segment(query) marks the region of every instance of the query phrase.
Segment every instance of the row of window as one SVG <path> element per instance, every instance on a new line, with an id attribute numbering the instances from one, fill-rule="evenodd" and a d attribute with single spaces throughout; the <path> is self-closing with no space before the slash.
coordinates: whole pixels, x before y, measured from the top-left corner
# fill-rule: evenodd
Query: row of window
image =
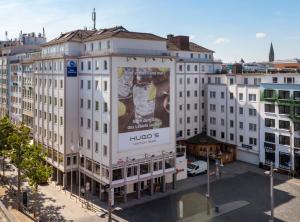
<path id="1" fill-rule="evenodd" d="M 39 79 L 35 78 L 35 84 L 37 87 L 38 83 L 39 80 L 39 87 L 41 87 L 46 88 L 48 84 L 48 88 L 50 88 L 52 86 L 52 79 L 48 79 L 48 83 L 47 84 L 47 79 L 43 79 L 43 80 L 41 79 L 37 80 Z M 58 80 L 55 79 L 54 81 L 53 79 L 54 83 L 54 88 L 57 88 L 58 86 Z M 60 83 L 60 89 L 63 89 L 64 85 L 63 86 L 63 81 L 61 78 Z"/>
<path id="2" fill-rule="evenodd" d="M 91 71 L 92 69 L 92 61 L 86 61 L 88 62 L 82 61 L 80 63 L 80 70 L 82 71 L 86 70 Z M 94 70 L 99 70 L 100 68 L 100 61 L 96 60 L 95 59 L 94 66 Z M 104 71 L 105 70 L 108 70 L 108 64 L 107 60 L 104 60 L 103 63 L 102 67 Z"/>
<path id="3" fill-rule="evenodd" d="M 80 137 L 80 141 L 79 143 L 80 147 L 87 147 L 85 148 L 89 150 L 90 148 L 91 150 L 91 141 L 90 139 L 86 139 L 86 140 L 85 144 L 84 141 L 83 137 Z M 95 142 L 94 149 L 95 153 L 98 153 L 99 151 L 99 143 L 97 142 Z M 103 145 L 103 155 L 106 156 L 107 156 L 107 146 L 105 145 Z"/>
<path id="4" fill-rule="evenodd" d="M 103 112 L 108 112 L 108 104 L 109 103 L 105 102 L 103 104 Z M 95 111 L 99 111 L 100 107 L 100 103 L 99 101 L 95 101 Z M 90 111 L 91 107 L 91 100 L 89 99 L 85 102 L 87 102 L 86 105 L 87 109 L 89 109 Z M 80 101 L 80 108 L 82 108 L 83 110 L 84 106 L 84 99 L 81 98 Z"/>
<path id="5" fill-rule="evenodd" d="M 251 137 L 249 137 L 248 144 L 251 145 L 256 146 L 257 144 L 257 138 Z M 215 137 L 216 137 L 217 132 L 215 131 L 217 130 L 210 130 L 210 136 Z M 239 141 L 240 143 L 244 143 L 244 137 L 243 135 L 239 135 Z M 225 132 L 221 131 L 220 134 L 221 139 L 225 139 Z M 230 141 L 234 141 L 234 134 L 232 133 L 229 134 L 230 140 Z"/>
<path id="6" fill-rule="evenodd" d="M 87 86 L 85 87 L 84 80 L 80 80 L 80 89 L 82 89 L 87 88 L 85 89 L 91 90 L 91 80 L 87 80 L 86 83 L 87 81 Z M 104 92 L 108 90 L 108 83 L 107 81 L 103 81 L 103 90 Z M 95 80 L 95 90 L 99 89 L 99 82 L 101 81 Z"/>
<path id="7" fill-rule="evenodd" d="M 278 105 L 278 112 L 279 114 L 283 114 L 287 115 L 292 114 L 292 111 L 296 116 L 300 116 L 300 107 L 295 106 L 293 109 L 290 106 L 286 105 Z M 275 104 L 265 104 L 264 108 L 266 113 L 275 113 Z"/>
<path id="8" fill-rule="evenodd" d="M 53 102 L 54 106 L 57 106 L 58 104 L 58 98 L 56 97 L 52 98 L 54 97 L 49 96 L 47 97 L 46 95 L 42 96 L 44 95 L 39 95 L 39 102 L 42 103 L 46 104 L 48 99 L 49 106 L 50 104 L 51 106 Z M 63 98 L 59 98 L 59 107 L 63 107 L 64 103 L 64 102 Z M 35 96 L 35 100 L 38 101 L 38 97 L 36 93 Z"/>
<path id="9" fill-rule="evenodd" d="M 279 141 L 278 141 L 280 145 L 287 145 L 289 146 L 291 142 L 291 140 L 290 136 L 280 135 L 279 136 Z M 276 143 L 276 137 L 274 133 L 271 133 L 265 132 L 265 141 L 269 143 Z M 300 138 L 296 138 L 295 136 L 294 141 L 294 147 L 300 148 Z"/>

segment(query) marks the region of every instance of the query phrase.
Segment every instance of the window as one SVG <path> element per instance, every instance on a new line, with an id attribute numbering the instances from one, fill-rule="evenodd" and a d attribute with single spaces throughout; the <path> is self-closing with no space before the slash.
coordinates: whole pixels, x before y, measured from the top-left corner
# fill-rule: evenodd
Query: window
<path id="1" fill-rule="evenodd" d="M 198 116 L 194 116 L 194 122 L 197 123 L 198 121 Z"/>
<path id="2" fill-rule="evenodd" d="M 233 128 L 234 126 L 234 121 L 232 120 L 230 120 L 230 127 Z"/>
<path id="3" fill-rule="evenodd" d="M 190 97 L 190 91 L 188 89 L 187 93 L 187 97 Z"/>
<path id="4" fill-rule="evenodd" d="M 210 136 L 211 136 L 215 137 L 216 135 L 216 130 L 210 130 Z"/>
<path id="5" fill-rule="evenodd" d="M 181 85 L 183 83 L 183 79 L 181 78 L 179 78 L 179 84 Z"/>
<path id="6" fill-rule="evenodd" d="M 99 151 L 99 143 L 97 142 L 95 142 L 95 153 L 98 153 Z"/>
<path id="7" fill-rule="evenodd" d="M 210 98 L 216 98 L 216 92 L 214 91 L 210 91 Z"/>
<path id="8" fill-rule="evenodd" d="M 95 62 L 95 70 L 99 70 L 99 65 L 100 67 L 99 62 L 97 59 Z"/>
<path id="9" fill-rule="evenodd" d="M 280 129 L 284 129 L 289 130 L 290 128 L 290 122 L 289 121 L 279 120 L 279 127 Z"/>
<path id="10" fill-rule="evenodd" d="M 300 138 L 296 138 L 295 136 L 294 141 L 294 147 L 300 148 Z"/>
<path id="11" fill-rule="evenodd" d="M 196 103 L 194 103 L 194 109 L 197 110 L 198 108 L 198 104 Z"/>
<path id="12" fill-rule="evenodd" d="M 243 129 L 243 122 L 239 122 L 239 128 L 242 129 Z"/>
<path id="13" fill-rule="evenodd" d="M 88 61 L 88 70 L 91 70 L 91 61 Z"/>
<path id="14" fill-rule="evenodd" d="M 255 138 L 249 137 L 249 144 L 251 145 L 255 145 L 256 147 L 257 143 L 257 139 Z"/>
<path id="15" fill-rule="evenodd" d="M 221 111 L 223 114 L 225 110 L 225 106 L 223 105 L 221 105 Z"/>
<path id="16" fill-rule="evenodd" d="M 194 78 L 194 83 L 197 84 L 198 83 L 198 79 L 196 78 Z M 300 92 L 299 91 L 299 93 L 300 93 Z M 299 95 L 299 97 L 300 97 L 300 96 Z"/>
<path id="17" fill-rule="evenodd" d="M 187 65 L 187 71 L 190 71 L 190 65 Z"/>
<path id="18" fill-rule="evenodd" d="M 83 85 L 84 83 L 82 79 L 80 82 L 80 88 L 83 89 Z"/>
<path id="19" fill-rule="evenodd" d="M 230 98 L 231 100 L 234 99 L 234 94 L 230 92 Z"/>
<path id="20" fill-rule="evenodd" d="M 104 81 L 104 91 L 107 91 L 108 87 L 107 81 Z"/>
<path id="21" fill-rule="evenodd" d="M 249 97 L 249 101 L 256 101 L 256 94 L 250 94 L 248 95 Z"/>
<path id="22" fill-rule="evenodd" d="M 99 111 L 99 101 L 95 101 L 95 110 L 98 111 Z"/>
<path id="23" fill-rule="evenodd" d="M 233 114 L 234 112 L 234 107 L 232 106 L 230 106 L 230 113 Z"/>
<path id="24" fill-rule="evenodd" d="M 256 109 L 249 108 L 249 116 L 256 116 Z"/>
<path id="25" fill-rule="evenodd" d="M 224 126 L 225 125 L 225 121 L 222 117 L 221 121 L 221 125 Z"/>
<path id="26" fill-rule="evenodd" d="M 183 66 L 181 65 L 179 65 L 179 71 L 182 71 L 183 70 Z"/>
<path id="27" fill-rule="evenodd" d="M 190 136 L 190 129 L 187 129 L 187 136 Z"/>
<path id="28" fill-rule="evenodd" d="M 300 91 L 294 91 L 294 100 L 300 100 Z"/>
<path id="29" fill-rule="evenodd" d="M 278 98 L 281 99 L 290 99 L 290 92 L 288 91 L 283 90 L 279 90 L 279 94 Z"/>
<path id="30" fill-rule="evenodd" d="M 182 97 L 182 91 L 179 91 L 179 97 Z"/>
<path id="31" fill-rule="evenodd" d="M 87 128 L 90 129 L 91 125 L 91 121 L 88 117 L 87 122 Z"/>
<path id="32" fill-rule="evenodd" d="M 87 100 L 87 109 L 90 109 L 91 107 L 91 100 Z"/>
<path id="33" fill-rule="evenodd" d="M 239 100 L 242 101 L 243 99 L 243 93 L 239 93 Z"/>
<path id="34" fill-rule="evenodd" d="M 250 123 L 249 124 L 249 130 L 252 131 L 256 131 L 256 124 Z"/>
<path id="35" fill-rule="evenodd" d="M 233 141 L 234 139 L 234 134 L 230 133 L 230 140 Z"/>
<path id="36" fill-rule="evenodd" d="M 228 80 L 230 81 L 230 85 L 233 85 L 234 84 L 234 80 L 235 79 L 231 78 Z"/>
<path id="37" fill-rule="evenodd" d="M 243 136 L 241 135 L 240 134 L 239 139 L 240 143 L 243 143 Z"/>
<path id="38" fill-rule="evenodd" d="M 275 105 L 273 104 L 265 104 L 265 112 L 271 113 L 275 113 Z"/>
<path id="39" fill-rule="evenodd" d="M 105 71 L 106 70 L 108 69 L 108 64 L 106 60 L 104 60 L 104 67 L 103 65 Z"/>
<path id="40" fill-rule="evenodd" d="M 190 121 L 190 117 L 187 117 L 187 122 L 189 125 Z"/>
<path id="41" fill-rule="evenodd" d="M 248 85 L 248 78 L 244 78 L 244 85 Z"/>
<path id="42" fill-rule="evenodd" d="M 192 54 L 191 52 L 190 57 L 193 58 L 193 53 Z"/>
<path id="43" fill-rule="evenodd" d="M 99 122 L 97 121 L 95 121 L 95 130 L 98 131 L 99 129 Z"/>
<path id="44" fill-rule="evenodd" d="M 290 169 L 290 163 L 291 165 L 290 159 L 290 155 L 289 153 L 279 152 L 279 167 L 285 169 Z"/>
<path id="45" fill-rule="evenodd" d="M 278 78 L 276 77 L 272 77 L 272 81 L 273 83 L 277 83 L 278 82 Z"/>
<path id="46" fill-rule="evenodd" d="M 63 88 L 63 80 L 60 80 L 60 88 Z"/>
<path id="47" fill-rule="evenodd" d="M 214 104 L 210 104 L 210 111 L 216 111 L 216 105 Z"/>
<path id="48" fill-rule="evenodd" d="M 225 133 L 223 132 L 221 132 L 221 138 L 224 139 L 225 137 Z"/>
<path id="49" fill-rule="evenodd" d="M 108 128 L 107 123 L 104 123 L 103 126 L 103 132 L 106 133 L 108 132 Z"/>
<path id="50" fill-rule="evenodd" d="M 190 78 L 185 79 L 187 80 L 187 84 L 190 84 Z"/>
<path id="51" fill-rule="evenodd" d="M 190 110 L 190 104 L 187 104 L 187 110 Z"/>
<path id="52" fill-rule="evenodd" d="M 268 142 L 275 143 L 275 134 L 273 133 L 269 133 L 265 132 L 265 141 Z"/>
<path id="53" fill-rule="evenodd" d="M 290 114 L 290 107 L 288 106 L 283 105 L 279 105 L 278 107 L 279 111 L 279 114 Z"/>
<path id="54" fill-rule="evenodd" d="M 106 102 L 104 102 L 104 112 L 108 112 L 108 103 Z"/>
<path id="55" fill-rule="evenodd" d="M 273 90 L 264 90 L 264 97 L 267 98 L 273 98 L 273 97 L 275 93 L 275 91 Z"/>
<path id="56" fill-rule="evenodd" d="M 275 119 L 271 119 L 267 118 L 265 120 L 265 127 L 275 127 Z"/>
<path id="57" fill-rule="evenodd" d="M 290 137 L 289 136 L 279 135 L 279 144 L 284 145 L 290 145 Z"/>
<path id="58" fill-rule="evenodd" d="M 88 80 L 88 90 L 92 89 L 91 88 L 91 82 L 92 81 Z"/>
<path id="59" fill-rule="evenodd" d="M 83 99 L 80 99 L 80 108 L 83 108 L 84 104 L 83 106 L 84 102 Z"/>
<path id="60" fill-rule="evenodd" d="M 63 117 L 60 117 L 60 125 L 63 125 Z"/>
<path id="61" fill-rule="evenodd" d="M 223 92 L 221 92 L 221 99 L 224 99 L 225 95 L 225 93 Z"/>
<path id="62" fill-rule="evenodd" d="M 80 117 L 80 126 L 83 127 L 83 117 Z"/>
<path id="63" fill-rule="evenodd" d="M 63 138 L 64 137 L 60 136 L 60 145 L 64 144 L 63 143 Z"/>
<path id="64" fill-rule="evenodd" d="M 284 77 L 284 83 L 289 84 L 293 84 L 295 82 L 295 78 L 293 77 Z"/>
<path id="65" fill-rule="evenodd" d="M 64 102 L 63 99 L 59 99 L 59 106 L 62 107 L 64 106 Z"/>
<path id="66" fill-rule="evenodd" d="M 197 97 L 198 95 L 197 91 L 198 92 L 196 89 L 194 92 L 194 97 Z"/>
<path id="67" fill-rule="evenodd" d="M 239 107 L 239 114 L 242 115 L 243 115 L 243 108 L 241 107 Z"/>

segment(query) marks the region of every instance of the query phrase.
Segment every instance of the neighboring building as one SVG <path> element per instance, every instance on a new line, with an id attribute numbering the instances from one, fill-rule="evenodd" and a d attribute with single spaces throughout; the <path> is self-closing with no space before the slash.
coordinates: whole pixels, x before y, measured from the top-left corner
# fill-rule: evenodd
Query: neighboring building
<path id="1" fill-rule="evenodd" d="M 295 58 L 297 59 L 283 60 L 276 60 L 272 63 L 274 67 L 275 68 L 281 70 L 279 69 L 283 70 L 281 69 L 288 71 L 288 70 L 292 71 L 295 70 L 299 70 L 300 68 L 300 59 L 299 59 Z"/>
<path id="2" fill-rule="evenodd" d="M 177 140 L 183 140 L 207 130 L 205 122 L 206 116 L 205 87 L 208 82 L 207 74 L 214 73 L 220 73 L 222 69 L 220 60 L 215 60 L 213 56 L 213 51 L 190 42 L 188 36 L 178 36 L 168 35 L 168 50 L 170 51 L 171 55 L 176 57 L 176 134 Z"/>
<path id="3" fill-rule="evenodd" d="M 277 84 L 263 83 L 260 87 L 262 98 L 260 111 L 261 115 L 260 148 L 260 161 L 268 166 L 272 161 L 277 168 L 289 171 L 293 171 L 300 172 L 300 79 L 298 75 L 297 77 L 291 77 L 293 80 L 288 84 L 279 83 Z"/>
<path id="4" fill-rule="evenodd" d="M 257 74 L 252 73 L 248 74 L 237 74 L 219 75 L 211 79 L 214 81 L 207 85 L 207 131 L 208 135 L 215 138 L 220 141 L 236 145 L 237 153 L 237 159 L 254 164 L 267 164 L 269 160 L 265 161 L 264 137 L 266 132 L 273 131 L 277 129 L 265 127 L 266 118 L 271 115 L 274 120 L 270 120 L 272 124 L 276 122 L 276 126 L 283 120 L 287 121 L 288 114 L 278 113 L 277 108 L 275 114 L 269 114 L 264 112 L 264 105 L 265 101 L 261 101 L 261 92 L 262 88 L 280 89 L 283 88 L 290 89 L 290 94 L 300 88 L 300 74 L 289 73 L 269 74 Z M 288 110 L 287 112 L 291 111 L 292 119 L 295 124 L 291 124 L 291 132 L 296 139 L 294 143 L 298 144 L 298 121 L 299 123 L 297 102 L 295 98 L 291 103 L 293 108 Z M 278 144 L 278 133 L 274 132 L 277 136 L 273 146 L 276 155 L 274 153 L 275 166 L 285 170 L 284 166 L 279 164 L 279 152 L 283 152 L 287 152 L 288 145 L 282 146 Z M 292 169 L 299 170 L 299 161 L 295 158 L 291 161 L 295 162 Z M 281 125 L 287 128 L 287 122 L 282 122 Z M 272 110 L 276 106 L 272 105 Z M 284 151 L 283 147 L 287 147 Z"/>

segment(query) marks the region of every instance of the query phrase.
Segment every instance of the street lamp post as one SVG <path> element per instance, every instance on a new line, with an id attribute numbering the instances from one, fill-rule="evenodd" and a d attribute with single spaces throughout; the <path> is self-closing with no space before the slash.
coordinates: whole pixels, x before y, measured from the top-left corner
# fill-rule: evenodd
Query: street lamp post
<path id="1" fill-rule="evenodd" d="M 273 171 L 274 173 L 273 166 L 273 162 L 271 162 L 270 173 L 270 199 L 271 213 L 271 217 L 270 222 L 273 222 L 274 220 L 274 193 L 273 178 Z"/>
<path id="2" fill-rule="evenodd" d="M 207 195 L 206 193 L 207 201 L 207 215 L 210 215 L 210 177 L 209 162 L 209 156 L 208 147 L 207 149 Z"/>

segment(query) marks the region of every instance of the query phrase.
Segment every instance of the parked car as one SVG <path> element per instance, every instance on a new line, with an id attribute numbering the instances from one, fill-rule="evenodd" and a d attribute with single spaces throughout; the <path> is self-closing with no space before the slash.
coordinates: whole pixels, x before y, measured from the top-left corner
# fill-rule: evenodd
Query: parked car
<path id="1" fill-rule="evenodd" d="M 196 161 L 188 164 L 187 167 L 187 172 L 189 176 L 194 176 L 201 173 L 206 173 L 207 171 L 207 162 L 199 160 L 200 161 Z"/>

